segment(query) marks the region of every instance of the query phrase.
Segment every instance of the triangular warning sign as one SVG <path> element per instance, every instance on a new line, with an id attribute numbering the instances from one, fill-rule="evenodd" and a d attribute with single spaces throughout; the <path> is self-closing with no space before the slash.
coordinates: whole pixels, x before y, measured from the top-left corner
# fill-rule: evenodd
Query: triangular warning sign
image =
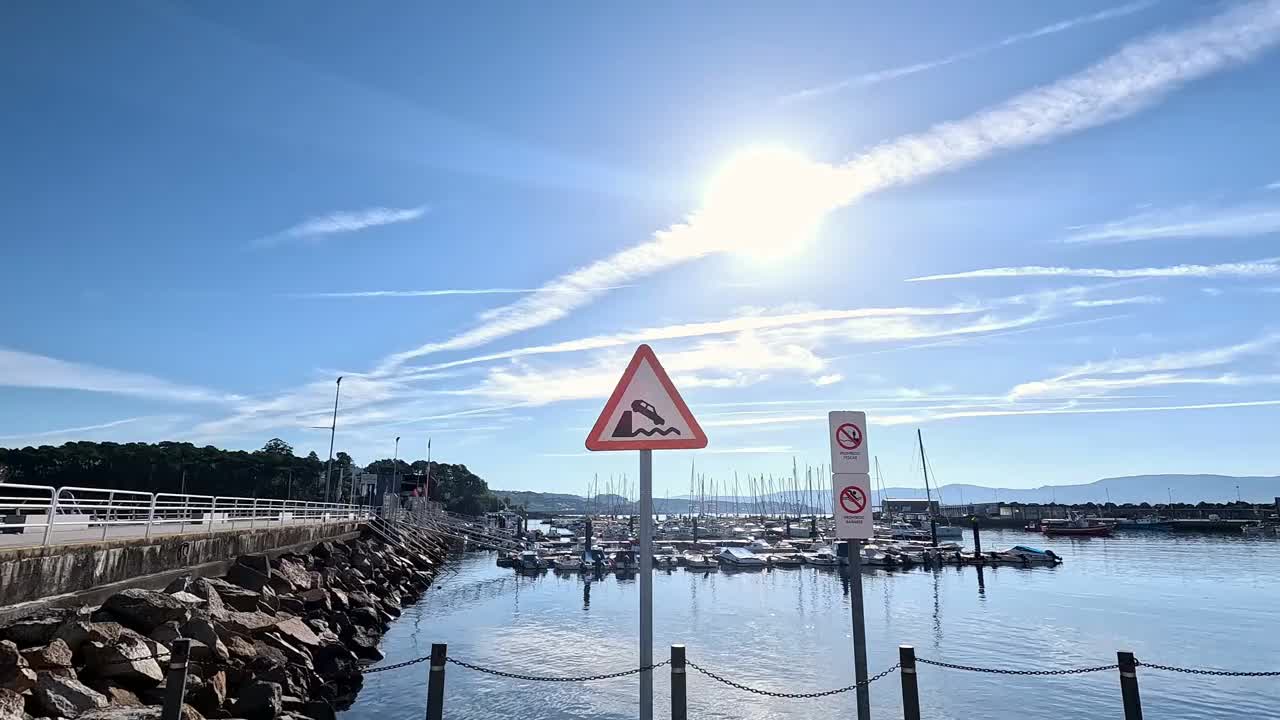
<path id="1" fill-rule="evenodd" d="M 660 449 L 694 449 L 706 447 L 707 438 L 649 346 L 641 344 L 638 348 L 586 440 L 586 447 L 593 451 Z"/>

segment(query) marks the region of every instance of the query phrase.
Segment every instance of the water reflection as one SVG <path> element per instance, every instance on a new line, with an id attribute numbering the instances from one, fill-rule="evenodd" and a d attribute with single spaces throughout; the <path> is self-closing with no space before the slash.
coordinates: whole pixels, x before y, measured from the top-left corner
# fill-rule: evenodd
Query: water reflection
<path id="1" fill-rule="evenodd" d="M 1280 542 L 1234 538 L 1186 538 L 1156 534 L 1047 544 L 1067 559 L 1060 568 L 952 568 L 885 571 L 866 568 L 862 578 L 867 607 L 868 663 L 873 674 L 897 661 L 897 644 L 912 644 L 934 659 L 999 667 L 1067 667 L 1114 662 L 1116 649 L 1126 648 L 1153 662 L 1247 669 L 1280 669 L 1280 639 L 1275 632 L 1274 598 L 1280 595 Z M 522 673 L 585 674 L 625 669 L 637 663 L 637 575 L 590 577 L 545 573 L 526 575 L 495 567 L 491 555 L 475 554 L 461 561 L 458 573 L 444 577 L 393 626 L 383 644 L 387 664 L 426 655 L 432 642 L 448 642 L 451 656 Z M 848 575 L 845 571 L 805 568 L 694 573 L 682 570 L 654 573 L 655 657 L 663 660 L 671 643 L 684 643 L 695 662 L 753 685 L 797 692 L 846 686 L 852 677 Z M 1061 679 L 984 676 L 929 668 L 919 677 L 925 716 L 1057 720 L 1065 708 L 1082 717 L 1119 716 L 1118 685 L 1111 674 Z M 450 667 L 445 712 L 452 718 L 635 718 L 637 682 L 630 678 L 582 685 L 521 683 Z M 1141 677 L 1148 717 L 1196 720 L 1277 716 L 1280 688 L 1268 681 L 1168 676 L 1149 671 Z M 757 697 L 689 676 L 690 716 L 708 719 L 806 717 L 846 714 L 851 704 L 839 698 L 799 702 Z M 421 716 L 424 674 L 413 668 L 371 675 L 346 720 Z M 876 717 L 901 717 L 897 684 L 893 676 L 871 688 Z M 986 531 L 981 539 L 987 549 L 1046 542 L 1020 533 Z M 658 708 L 667 701 L 668 675 L 655 677 Z"/>

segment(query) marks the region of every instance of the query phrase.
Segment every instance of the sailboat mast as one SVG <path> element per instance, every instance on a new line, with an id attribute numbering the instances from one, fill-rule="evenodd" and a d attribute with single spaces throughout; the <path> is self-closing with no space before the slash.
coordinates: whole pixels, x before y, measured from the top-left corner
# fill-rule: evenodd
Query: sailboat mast
<path id="1" fill-rule="evenodd" d="M 928 512 L 932 517 L 932 496 L 929 481 L 927 464 L 921 431 L 918 427 L 917 431 L 919 448 L 921 457 L 923 474 L 926 490 L 928 506 Z"/>

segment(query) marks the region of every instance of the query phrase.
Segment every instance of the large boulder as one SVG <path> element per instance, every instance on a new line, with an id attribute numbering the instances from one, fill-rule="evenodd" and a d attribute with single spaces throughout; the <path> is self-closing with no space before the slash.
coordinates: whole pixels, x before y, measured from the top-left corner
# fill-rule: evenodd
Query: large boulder
<path id="1" fill-rule="evenodd" d="M 247 555 L 239 557 L 227 572 L 226 579 L 231 582 L 243 588 L 257 592 L 270 585 L 271 579 L 271 570 L 269 562 L 265 555 Z"/>
<path id="2" fill-rule="evenodd" d="M 271 585 L 265 585 L 259 592 L 259 609 L 265 612 L 274 613 L 280 610 L 280 601 L 277 592 L 273 589 Z"/>
<path id="3" fill-rule="evenodd" d="M 226 671 L 219 670 L 208 675 L 202 687 L 198 690 L 188 692 L 188 697 L 194 707 L 207 715 L 218 712 L 226 702 L 228 685 Z"/>
<path id="4" fill-rule="evenodd" d="M 108 702 L 106 697 L 76 679 L 41 671 L 32 694 L 35 703 L 47 716 L 73 718 L 88 711 L 106 707 Z"/>
<path id="5" fill-rule="evenodd" d="M 0 720 L 24 720 L 25 714 L 25 700 L 22 695 L 14 691 L 7 689 L 0 689 Z"/>
<path id="6" fill-rule="evenodd" d="M 293 643 L 312 647 L 316 647 L 321 644 L 320 640 L 312 630 L 306 624 L 296 617 L 291 617 L 277 623 L 274 630 Z"/>
<path id="7" fill-rule="evenodd" d="M 53 670 L 71 668 L 73 664 L 73 654 L 67 643 L 59 638 L 54 638 L 48 645 L 27 650 L 22 653 L 29 666 L 36 670 Z"/>
<path id="8" fill-rule="evenodd" d="M 315 589 L 306 590 L 298 594 L 298 598 L 303 602 L 307 610 L 318 610 L 324 612 L 330 612 L 332 609 L 332 604 L 330 598 L 330 591 L 320 588 L 313 588 Z"/>
<path id="9" fill-rule="evenodd" d="M 210 578 L 205 581 L 212 594 L 218 596 L 222 611 L 227 611 L 227 608 L 243 612 L 253 612 L 259 608 L 260 596 L 257 591 L 249 590 L 222 579 Z M 210 598 L 209 605 L 210 613 L 219 618 L 219 614 L 214 607 L 214 602 Z"/>
<path id="10" fill-rule="evenodd" d="M 94 641 L 90 641 L 82 646 L 87 670 L 97 677 L 117 680 L 127 685 L 146 686 L 158 684 L 166 677 L 157 659 L 155 648 L 147 639 L 130 632 L 123 634 L 114 645 L 107 645 Z"/>
<path id="11" fill-rule="evenodd" d="M 168 622 L 154 629 L 148 636 L 150 639 L 167 646 L 171 645 L 174 640 L 183 637 L 182 626 L 176 622 Z"/>
<path id="12" fill-rule="evenodd" d="M 90 622 L 83 620 L 73 620 L 62 626 L 56 633 L 56 638 L 64 641 L 75 655 L 79 657 L 81 645 L 88 641 L 96 641 L 105 644 L 113 644 L 125 629 L 119 622 Z"/>
<path id="13" fill-rule="evenodd" d="M 266 668 L 288 664 L 288 656 L 281 650 L 262 640 L 255 640 L 253 644 L 255 657 L 252 663 L 254 667 Z"/>
<path id="14" fill-rule="evenodd" d="M 211 614 L 216 615 L 226 610 L 225 605 L 219 591 L 214 586 L 208 578 L 195 578 L 188 586 L 187 591 L 206 601 L 205 609 Z"/>
<path id="15" fill-rule="evenodd" d="M 144 704 L 136 693 L 113 681 L 96 681 L 94 688 L 103 694 L 111 706 L 142 707 Z"/>
<path id="16" fill-rule="evenodd" d="M 36 683 L 37 679 L 35 671 L 31 670 L 27 660 L 19 651 L 15 643 L 9 640 L 2 640 L 0 644 L 0 689 L 9 690 L 20 693 L 31 689 Z"/>
<path id="17" fill-rule="evenodd" d="M 125 623 L 144 633 L 148 633 L 164 623 L 172 621 L 183 623 L 190 617 L 190 607 L 168 594 L 162 592 L 133 588 L 117 593 L 108 598 L 102 607 Z"/>
<path id="18" fill-rule="evenodd" d="M 229 656 L 228 648 L 219 636 L 215 627 L 210 620 L 199 618 L 192 618 L 184 627 L 185 636 L 202 643 L 209 648 L 215 658 L 219 660 L 227 660 Z"/>
<path id="19" fill-rule="evenodd" d="M 0 629 L 0 639 L 9 640 L 18 646 L 24 648 L 47 644 L 54 636 L 59 627 L 65 622 L 68 616 L 68 611 L 58 610 L 51 610 L 19 619 Z"/>
<path id="20" fill-rule="evenodd" d="M 216 622 L 235 632 L 245 635 L 249 635 L 272 628 L 279 622 L 278 618 L 258 611 L 248 612 L 240 612 L 232 611 L 226 613 Z"/>
<path id="21" fill-rule="evenodd" d="M 261 642 L 283 652 L 287 663 L 304 667 L 310 670 L 314 668 L 312 656 L 306 648 L 289 642 L 275 633 L 264 633 Z"/>
<path id="22" fill-rule="evenodd" d="M 285 592 L 294 592 L 311 589 L 311 574 L 303 564 L 286 557 L 282 557 L 277 559 L 273 566 L 272 582 L 278 591 Z M 277 583 L 278 579 L 281 585 L 288 584 L 287 589 L 282 589 Z"/>
<path id="23" fill-rule="evenodd" d="M 252 681 L 243 685 L 238 692 L 234 708 L 236 714 L 249 720 L 273 720 L 282 710 L 282 694 L 281 686 L 277 683 L 258 681 Z"/>

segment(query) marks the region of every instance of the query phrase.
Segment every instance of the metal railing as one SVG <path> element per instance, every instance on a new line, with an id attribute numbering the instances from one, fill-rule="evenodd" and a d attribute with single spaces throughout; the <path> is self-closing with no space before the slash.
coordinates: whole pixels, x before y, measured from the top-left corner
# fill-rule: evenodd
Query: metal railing
<path id="1" fill-rule="evenodd" d="M 111 539 L 146 538 L 160 535 L 203 534 L 295 525 L 364 521 L 376 516 L 376 509 L 368 506 L 283 499 L 165 493 L 82 487 L 60 487 L 0 483 L 0 548 L 95 542 Z"/>

